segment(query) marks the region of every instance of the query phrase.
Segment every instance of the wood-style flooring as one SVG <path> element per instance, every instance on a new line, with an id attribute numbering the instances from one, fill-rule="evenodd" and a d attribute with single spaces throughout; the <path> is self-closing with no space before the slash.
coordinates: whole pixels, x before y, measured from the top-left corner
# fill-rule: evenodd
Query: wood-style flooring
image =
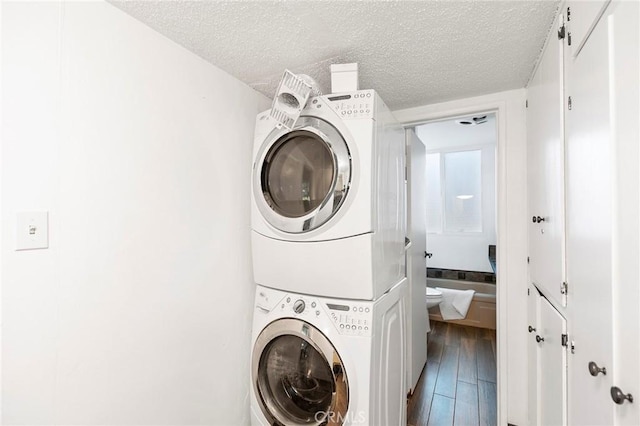
<path id="1" fill-rule="evenodd" d="M 431 321 L 432 331 L 428 334 L 427 357 L 427 364 L 409 401 L 407 420 L 409 426 L 497 426 L 496 369 L 496 337 L 495 330 L 483 329 L 449 323 Z"/>

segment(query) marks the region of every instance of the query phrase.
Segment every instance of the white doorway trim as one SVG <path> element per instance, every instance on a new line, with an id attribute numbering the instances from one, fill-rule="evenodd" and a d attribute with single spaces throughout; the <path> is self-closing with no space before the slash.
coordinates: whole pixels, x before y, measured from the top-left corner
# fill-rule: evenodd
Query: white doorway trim
<path id="1" fill-rule="evenodd" d="M 497 264 L 500 271 L 497 275 L 497 396 L 498 424 L 527 424 L 528 419 L 527 400 L 527 385 L 526 318 L 527 260 L 526 125 L 526 89 L 520 89 L 397 111 L 393 114 L 407 128 L 430 121 L 438 121 L 466 115 L 492 112 L 496 113 L 497 137 L 496 149 L 497 153 L 496 169 L 497 175 Z"/>

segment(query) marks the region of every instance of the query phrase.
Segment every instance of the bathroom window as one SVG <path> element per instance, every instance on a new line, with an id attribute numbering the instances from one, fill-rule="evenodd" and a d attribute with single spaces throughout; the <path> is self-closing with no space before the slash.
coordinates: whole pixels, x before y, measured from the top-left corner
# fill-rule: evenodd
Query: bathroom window
<path id="1" fill-rule="evenodd" d="M 427 182 L 426 186 L 427 196 L 426 203 L 427 233 L 442 233 L 442 199 L 441 180 L 440 153 L 427 154 L 426 166 Z"/>
<path id="2" fill-rule="evenodd" d="M 482 202 L 481 198 L 482 178 L 482 151 L 478 149 L 464 151 L 428 153 L 427 161 L 427 233 L 482 233 Z"/>

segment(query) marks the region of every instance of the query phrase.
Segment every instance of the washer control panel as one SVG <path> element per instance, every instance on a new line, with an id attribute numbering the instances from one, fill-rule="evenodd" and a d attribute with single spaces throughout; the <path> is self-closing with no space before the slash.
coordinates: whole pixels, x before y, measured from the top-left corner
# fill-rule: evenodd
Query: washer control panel
<path id="1" fill-rule="evenodd" d="M 299 295 L 288 295 L 280 301 L 280 310 L 283 312 L 287 312 L 301 316 L 317 317 L 320 316 L 321 312 L 317 302 L 311 298 Z"/>
<path id="2" fill-rule="evenodd" d="M 346 94 L 330 95 L 326 96 L 326 100 L 332 108 L 342 119 L 348 119 L 373 118 L 374 108 L 374 90 L 363 90 L 361 91 Z"/>
<path id="3" fill-rule="evenodd" d="M 339 304 L 327 303 L 326 305 L 330 313 L 331 318 L 340 334 L 367 336 L 371 336 L 372 314 L 370 306 L 354 302 L 348 304 Z"/>
<path id="4" fill-rule="evenodd" d="M 300 295 L 288 294 L 277 303 L 276 309 L 285 314 L 295 317 L 304 318 L 310 321 L 328 315 L 339 333 L 344 335 L 365 336 L 372 336 L 373 313 L 371 305 L 366 302 L 346 301 L 339 300 L 333 301 L 318 300 L 312 297 Z"/>

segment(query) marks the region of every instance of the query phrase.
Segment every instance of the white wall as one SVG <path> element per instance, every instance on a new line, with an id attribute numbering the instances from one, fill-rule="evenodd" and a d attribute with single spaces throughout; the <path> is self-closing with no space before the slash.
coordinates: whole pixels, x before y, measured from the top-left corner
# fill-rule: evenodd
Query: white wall
<path id="1" fill-rule="evenodd" d="M 255 113 L 268 107 L 268 99 L 106 3 L 74 3 L 3 3 L 2 18 L 2 212 L 2 424 L 248 424 L 250 334 L 254 287 L 251 274 L 249 201 L 252 133 Z M 49 210 L 49 250 L 15 251 L 16 211 Z"/>
<path id="2" fill-rule="evenodd" d="M 427 267 L 458 270 L 493 272 L 488 259 L 488 245 L 496 245 L 496 200 L 495 161 L 496 127 L 495 118 L 492 114 L 483 125 L 465 126 L 457 124 L 455 120 L 439 121 L 415 127 L 416 133 L 425 144 L 428 152 L 450 151 L 478 149 L 482 151 L 481 155 L 482 173 L 482 231 L 477 233 L 428 233 L 427 238 L 427 251 L 433 254 L 432 258 L 426 260 Z"/>
<path id="3" fill-rule="evenodd" d="M 497 256 L 499 272 L 497 278 L 498 338 L 497 344 L 498 370 L 499 424 L 527 424 L 527 359 L 526 330 L 527 248 L 526 142 L 525 89 L 519 89 L 489 95 L 435 104 L 393 112 L 395 116 L 407 126 L 417 125 L 427 121 L 483 112 L 496 112 L 498 133 L 497 160 Z"/>

